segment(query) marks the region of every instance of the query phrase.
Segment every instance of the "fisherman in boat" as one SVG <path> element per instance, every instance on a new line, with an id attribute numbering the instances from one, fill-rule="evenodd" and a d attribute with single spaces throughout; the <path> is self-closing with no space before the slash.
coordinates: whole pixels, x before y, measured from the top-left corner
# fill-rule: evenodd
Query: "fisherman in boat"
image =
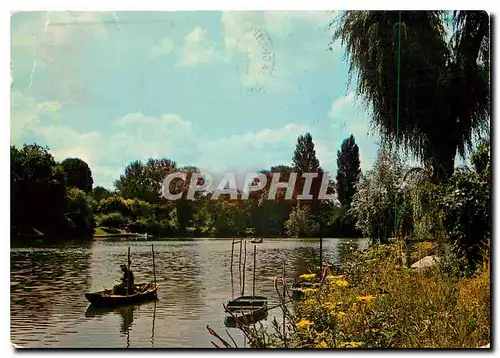
<path id="1" fill-rule="evenodd" d="M 133 294 L 134 288 L 134 276 L 132 271 L 128 269 L 126 265 L 122 264 L 120 267 L 123 272 L 122 282 L 118 285 L 114 286 L 114 294 L 121 295 L 127 295 L 127 290 L 128 286 L 130 288 L 128 294 Z"/>

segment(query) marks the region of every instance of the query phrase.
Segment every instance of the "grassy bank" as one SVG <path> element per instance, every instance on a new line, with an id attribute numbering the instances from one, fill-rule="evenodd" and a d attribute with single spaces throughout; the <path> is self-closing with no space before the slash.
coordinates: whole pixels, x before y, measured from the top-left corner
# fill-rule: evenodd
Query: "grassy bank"
<path id="1" fill-rule="evenodd" d="M 487 259 L 474 277 L 452 277 L 445 266 L 439 265 L 420 272 L 404 267 L 400 247 L 396 244 L 378 246 L 363 253 L 352 250 L 341 275 L 330 275 L 321 290 L 309 289 L 304 300 L 296 304 L 294 313 L 287 312 L 288 331 L 285 339 L 282 334 L 282 330 L 275 326 L 275 332 L 266 332 L 261 329 L 249 329 L 245 332 L 255 347 L 324 348 L 472 348 L 485 345 L 490 342 L 490 267 Z"/>
<path id="2" fill-rule="evenodd" d="M 489 264 L 485 263 L 476 276 L 471 278 L 456 278 L 448 276 L 444 267 L 435 267 L 424 272 L 416 272 L 400 265 L 400 251 L 396 245 L 389 245 L 379 247 L 361 255 L 354 252 L 344 276 L 332 279 L 323 292 L 311 292 L 306 300 L 297 307 L 297 320 L 294 340 L 297 345 L 329 347 L 424 348 L 455 348 L 478 347 L 490 342 L 490 275 Z"/>

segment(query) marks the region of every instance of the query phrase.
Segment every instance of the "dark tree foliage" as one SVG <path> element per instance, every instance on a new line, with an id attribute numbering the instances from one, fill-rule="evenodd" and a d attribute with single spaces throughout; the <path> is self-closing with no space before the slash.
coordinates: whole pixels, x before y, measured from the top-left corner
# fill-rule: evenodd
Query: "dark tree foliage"
<path id="1" fill-rule="evenodd" d="M 102 200 L 107 198 L 112 195 L 111 191 L 101 186 L 96 186 L 92 191 L 92 195 L 93 199 L 97 202 L 99 202 Z"/>
<path id="2" fill-rule="evenodd" d="M 181 187 L 182 193 L 182 197 L 175 202 L 176 207 L 176 211 L 177 229 L 179 234 L 183 236 L 187 234 L 187 228 L 193 216 L 193 206 L 187 198 L 191 181 L 192 175 L 195 173 L 200 173 L 199 169 L 193 166 L 188 166 L 181 168 L 182 172 L 186 173 L 186 179 L 183 183 L 180 179 L 178 182 Z M 195 193 L 194 198 L 199 198 L 201 193 Z"/>
<path id="3" fill-rule="evenodd" d="M 487 240 L 491 235 L 492 224 L 491 219 L 492 198 L 491 193 L 491 164 L 489 143 L 485 141 L 479 145 L 472 156 L 474 171 L 457 171 L 451 178 L 448 185 L 443 187 L 439 203 L 442 209 L 445 228 L 452 241 L 457 244 L 461 255 L 467 258 L 468 269 L 473 269 L 482 259 L 481 255 Z"/>
<path id="4" fill-rule="evenodd" d="M 93 236 L 96 224 L 91 204 L 89 202 L 91 199 L 81 190 L 77 188 L 69 188 L 67 195 L 67 204 L 66 217 L 69 221 L 73 232 L 77 233 L 81 233 L 82 236 L 89 237 Z"/>
<path id="5" fill-rule="evenodd" d="M 167 175 L 176 169 L 176 163 L 168 159 L 149 159 L 145 164 L 140 161 L 135 161 L 131 163 L 126 167 L 124 172 L 119 179 L 115 181 L 115 187 L 117 192 L 123 197 L 127 199 L 138 199 L 153 203 L 157 203 L 162 201 L 161 194 L 161 186 L 163 181 Z"/>
<path id="6" fill-rule="evenodd" d="M 337 164 L 336 187 L 337 197 L 340 203 L 340 214 L 335 219 L 335 227 L 341 236 L 354 237 L 360 234 L 355 227 L 355 221 L 351 214 L 349 216 L 349 211 L 353 197 L 356 191 L 356 185 L 359 180 L 361 172 L 359 154 L 359 149 L 352 134 L 342 142 L 340 151 L 337 152 Z"/>
<path id="7" fill-rule="evenodd" d="M 351 75 L 357 75 L 357 93 L 365 99 L 373 112 L 372 123 L 388 145 L 398 144 L 409 150 L 426 164 L 433 167 L 433 180 L 439 182 L 450 177 L 454 169 L 454 161 L 457 151 L 462 157 L 472 149 L 473 139 L 488 130 L 490 115 L 490 90 L 489 54 L 490 20 L 485 11 L 457 11 L 452 14 L 452 39 L 448 42 L 446 38 L 446 11 L 345 11 L 333 38 L 340 40 L 345 47 Z"/>
<path id="8" fill-rule="evenodd" d="M 90 193 L 92 189 L 93 183 L 92 173 L 90 168 L 86 162 L 78 158 L 69 158 L 62 161 L 61 165 L 66 175 L 67 187 L 73 187 L 78 188 L 86 193 Z"/>
<path id="9" fill-rule="evenodd" d="M 29 145 L 25 144 L 21 149 L 11 146 L 11 230 L 12 236 L 33 236 L 40 232 L 46 237 L 63 238 L 67 236 L 76 237 L 87 237 L 93 234 L 93 226 L 92 209 L 88 199 L 83 191 L 76 189 L 72 192 L 66 185 L 66 175 L 64 169 L 57 164 L 47 148 L 35 144 Z"/>
<path id="10" fill-rule="evenodd" d="M 298 137 L 297 142 L 296 148 L 293 157 L 293 169 L 299 173 L 307 173 L 318 172 L 320 167 L 318 158 L 317 159 L 311 134 L 307 133 Z"/>
<path id="11" fill-rule="evenodd" d="M 307 133 L 298 137 L 295 151 L 292 160 L 294 173 L 297 173 L 297 181 L 295 188 L 294 198 L 298 195 L 302 194 L 305 182 L 305 179 L 301 177 L 303 173 L 318 173 L 317 177 L 313 179 L 310 192 L 313 196 L 313 200 L 303 200 L 312 206 L 317 200 L 321 183 L 323 171 L 320 166 L 314 147 L 314 143 L 310 133 Z M 312 212 L 314 212 L 313 208 Z"/>

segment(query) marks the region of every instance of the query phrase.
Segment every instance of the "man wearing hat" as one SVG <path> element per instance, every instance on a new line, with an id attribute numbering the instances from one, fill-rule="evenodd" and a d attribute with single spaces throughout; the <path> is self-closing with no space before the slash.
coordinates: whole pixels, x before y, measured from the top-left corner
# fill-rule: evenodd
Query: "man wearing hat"
<path id="1" fill-rule="evenodd" d="M 133 293 L 134 285 L 134 276 L 132 271 L 128 269 L 126 265 L 122 264 L 120 267 L 124 274 L 123 275 L 121 284 L 114 287 L 114 293 L 120 295 L 127 295 L 127 288 L 130 288 L 128 292 L 128 294 L 132 294 Z"/>

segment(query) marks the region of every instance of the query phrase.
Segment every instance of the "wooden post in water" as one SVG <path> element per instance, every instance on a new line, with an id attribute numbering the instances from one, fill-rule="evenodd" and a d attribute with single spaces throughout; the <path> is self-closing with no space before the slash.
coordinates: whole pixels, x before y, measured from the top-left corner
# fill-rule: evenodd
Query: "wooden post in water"
<path id="1" fill-rule="evenodd" d="M 154 305 L 153 318 L 152 327 L 152 331 L 151 340 L 152 348 L 154 348 L 154 335 L 155 321 L 156 305 L 156 300 L 155 298 Z"/>
<path id="2" fill-rule="evenodd" d="M 286 347 L 287 347 L 286 338 L 286 316 L 285 312 L 286 306 L 286 299 L 285 301 L 286 293 L 286 285 L 285 287 L 286 280 L 285 261 L 284 259 L 283 264 L 283 279 L 282 277 L 283 292 L 283 335 L 285 346 Z"/>
<path id="3" fill-rule="evenodd" d="M 155 266 L 155 257 L 154 246 L 152 243 L 152 248 L 153 264 L 153 272 L 154 280 L 155 290 L 157 285 L 156 279 Z"/>
<path id="4" fill-rule="evenodd" d="M 232 240 L 232 248 L 231 252 L 230 267 L 232 273 L 233 262 L 234 248 L 234 237 Z"/>
<path id="5" fill-rule="evenodd" d="M 233 265 L 234 247 L 234 237 L 232 240 L 232 246 L 230 264 L 230 271 L 231 281 L 232 295 L 232 299 L 234 299 L 234 284 L 233 269 Z"/>
<path id="6" fill-rule="evenodd" d="M 242 261 L 241 263 L 242 255 L 242 248 L 243 242 L 242 244 L 242 239 L 240 239 L 240 245 L 239 262 L 239 277 L 240 291 L 242 287 L 242 271 L 241 273 L 242 265 Z"/>
<path id="7" fill-rule="evenodd" d="M 253 261 L 253 288 L 252 295 L 255 296 L 255 282 L 256 264 L 256 245 L 254 244 Z"/>
<path id="8" fill-rule="evenodd" d="M 241 295 L 244 296 L 245 284 L 245 275 L 246 267 L 247 249 L 247 242 L 245 239 L 244 252 L 243 270 L 243 278 L 242 291 Z"/>
<path id="9" fill-rule="evenodd" d="M 128 247 L 128 264 L 127 281 L 127 297 L 129 296 L 130 288 L 129 289 L 129 285 L 130 279 L 129 281 L 130 271 L 131 262 L 130 255 L 130 247 Z"/>

